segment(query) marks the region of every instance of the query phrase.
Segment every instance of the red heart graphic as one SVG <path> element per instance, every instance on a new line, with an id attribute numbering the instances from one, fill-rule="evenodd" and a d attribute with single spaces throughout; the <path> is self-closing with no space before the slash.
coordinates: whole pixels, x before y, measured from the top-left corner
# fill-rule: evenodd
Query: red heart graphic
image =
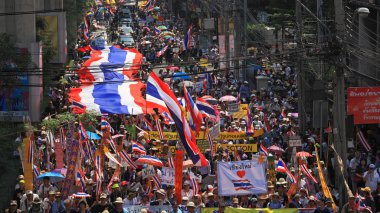
<path id="1" fill-rule="evenodd" d="M 235 173 L 241 178 L 243 178 L 244 177 L 246 172 L 244 170 L 240 170 Z"/>

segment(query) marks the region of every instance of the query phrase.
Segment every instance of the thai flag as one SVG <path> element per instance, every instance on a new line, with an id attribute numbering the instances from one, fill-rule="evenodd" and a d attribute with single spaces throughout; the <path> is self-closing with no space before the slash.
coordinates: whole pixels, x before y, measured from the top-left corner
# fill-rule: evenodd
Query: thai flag
<path id="1" fill-rule="evenodd" d="M 216 117 L 216 112 L 213 106 L 212 106 L 205 100 L 201 98 L 197 98 L 196 101 L 196 105 L 199 110 L 203 116 L 209 118 L 213 120 L 216 120 L 217 116 Z"/>
<path id="2" fill-rule="evenodd" d="M 162 106 L 168 109 L 174 121 L 183 146 L 194 165 L 199 166 L 208 166 L 208 162 L 199 149 L 196 144 L 196 140 L 194 135 L 190 128 L 180 105 L 176 97 L 173 92 L 168 85 L 163 82 L 154 72 L 151 72 L 149 78 L 148 78 L 146 95 L 147 99 L 147 104 L 151 103 Z"/>
<path id="3" fill-rule="evenodd" d="M 149 131 L 153 131 L 153 125 L 147 120 L 145 116 L 144 115 L 143 120 L 145 124 L 146 129 Z"/>
<path id="4" fill-rule="evenodd" d="M 119 153 L 119 154 L 124 161 L 130 166 L 134 169 L 137 169 L 137 165 L 135 163 L 130 157 L 128 153 L 124 150 L 121 150 Z"/>
<path id="5" fill-rule="evenodd" d="M 183 50 L 186 51 L 190 49 L 191 36 L 192 32 L 192 26 L 190 26 L 184 38 L 183 43 Z"/>
<path id="6" fill-rule="evenodd" d="M 282 120 L 285 118 L 286 118 L 285 109 L 282 109 L 279 119 Z"/>
<path id="7" fill-rule="evenodd" d="M 37 166 L 33 164 L 33 173 L 36 179 L 40 174 L 40 172 Z"/>
<path id="8" fill-rule="evenodd" d="M 156 57 L 161 57 L 166 51 L 168 47 L 168 45 L 166 45 L 166 46 L 156 53 Z"/>
<path id="9" fill-rule="evenodd" d="M 294 176 L 292 174 L 287 167 L 285 163 L 282 159 L 279 159 L 278 161 L 277 168 L 277 172 L 279 172 L 286 173 L 290 179 L 292 183 L 296 182 L 296 180 Z"/>
<path id="10" fill-rule="evenodd" d="M 366 206 L 364 202 L 363 201 L 362 197 L 356 193 L 355 198 L 355 202 L 354 209 L 357 210 L 361 211 L 367 208 L 366 207 Z"/>
<path id="11" fill-rule="evenodd" d="M 153 177 L 152 175 L 152 179 L 155 185 L 158 189 L 161 189 L 162 187 L 161 181 L 157 174 L 156 173 Z"/>
<path id="12" fill-rule="evenodd" d="M 156 119 L 156 127 L 159 134 L 159 136 L 160 140 L 164 140 L 164 134 L 161 126 L 160 121 L 159 119 Z"/>
<path id="13" fill-rule="evenodd" d="M 264 113 L 264 129 L 266 132 L 270 132 L 271 130 L 271 128 L 267 119 L 267 117 Z"/>
<path id="14" fill-rule="evenodd" d="M 93 47 L 92 49 L 90 58 L 83 63 L 81 68 L 77 72 L 82 83 L 86 83 L 91 85 L 91 83 L 95 82 L 99 83 L 112 81 L 113 84 L 119 83 L 120 84 L 126 81 L 134 80 L 134 75 L 138 73 L 143 57 L 139 51 L 135 49 L 122 49 L 116 46 L 106 46 L 104 47 Z M 88 107 L 83 101 L 81 102 Z"/>
<path id="15" fill-rule="evenodd" d="M 168 158 L 168 167 L 170 168 L 174 168 L 175 166 L 174 160 L 172 156 Z"/>
<path id="16" fill-rule="evenodd" d="M 147 185 L 147 189 L 146 187 L 145 193 L 146 195 L 150 195 L 152 192 L 152 186 L 151 181 L 149 178 Z"/>
<path id="17" fill-rule="evenodd" d="M 213 145 L 213 141 L 211 136 L 209 132 L 207 134 L 207 138 L 210 148 L 211 153 L 211 157 L 215 156 L 214 155 Z"/>
<path id="18" fill-rule="evenodd" d="M 132 142 L 132 151 L 136 153 L 141 153 L 139 154 L 145 155 L 146 153 L 146 148 L 145 150 L 144 146 L 137 142 L 133 141 Z"/>
<path id="19" fill-rule="evenodd" d="M 265 156 L 269 156 L 269 153 L 266 147 L 262 144 L 260 144 L 259 153 L 261 153 Z"/>
<path id="20" fill-rule="evenodd" d="M 157 34 L 161 33 L 161 30 L 156 27 L 158 26 L 155 26 L 154 31 L 155 29 L 155 34 Z"/>
<path id="21" fill-rule="evenodd" d="M 305 165 L 307 164 L 302 164 L 301 166 L 300 164 L 300 169 L 306 176 L 310 178 L 313 182 L 318 183 L 316 179 L 309 170 L 307 166 Z"/>
<path id="22" fill-rule="evenodd" d="M 103 172 L 102 167 L 101 158 L 100 149 L 99 152 L 96 153 L 95 160 L 95 165 L 97 169 L 97 173 L 100 178 L 102 175 L 102 170 Z"/>
<path id="23" fill-rule="evenodd" d="M 197 195 L 199 192 L 199 185 L 197 179 L 193 173 L 190 173 L 190 181 L 193 191 L 193 196 Z"/>
<path id="24" fill-rule="evenodd" d="M 88 138 L 88 136 L 84 127 L 83 126 L 82 122 L 79 122 L 79 129 L 80 137 L 81 141 L 86 141 Z"/>
<path id="25" fill-rule="evenodd" d="M 367 152 L 369 152 L 373 149 L 372 148 L 367 141 L 362 132 L 360 129 L 357 129 L 357 133 L 356 135 L 358 140 L 363 146 Z"/>
<path id="26" fill-rule="evenodd" d="M 77 114 L 81 114 L 85 112 L 86 110 L 86 106 L 83 104 L 74 100 L 72 102 L 71 108 L 73 112 L 73 113 Z"/>
<path id="27" fill-rule="evenodd" d="M 78 184 L 76 185 L 80 186 L 80 192 L 86 192 L 85 181 L 83 171 L 82 173 L 81 169 L 78 169 L 76 176 L 77 180 L 78 180 Z"/>
<path id="28" fill-rule="evenodd" d="M 148 155 L 143 155 L 145 156 L 140 156 L 136 161 L 136 163 L 147 163 L 148 161 L 148 164 L 153 165 L 160 167 L 163 167 L 164 166 L 162 161 L 158 158 L 154 156 Z"/>
<path id="29" fill-rule="evenodd" d="M 94 157 L 94 153 L 91 146 L 91 142 L 88 140 L 84 143 L 86 143 L 86 149 L 88 153 L 91 160 L 92 163 L 94 160 L 93 161 Z"/>
<path id="30" fill-rule="evenodd" d="M 83 35 L 85 40 L 88 41 L 89 39 L 89 25 L 88 21 L 86 17 L 84 17 L 84 28 Z"/>
<path id="31" fill-rule="evenodd" d="M 185 86 L 186 85 L 183 85 L 184 97 L 187 111 L 190 112 L 190 115 L 194 124 L 196 133 L 199 133 L 200 129 L 202 125 L 202 115 L 197 106 L 192 99 L 191 95 L 188 92 Z"/>
<path id="32" fill-rule="evenodd" d="M 29 139 L 28 144 L 29 148 L 28 146 L 28 163 L 33 164 L 33 160 L 34 148 L 34 144 L 32 139 Z"/>
<path id="33" fill-rule="evenodd" d="M 254 129 L 252 120 L 252 116 L 249 108 L 247 108 L 247 124 L 246 135 L 252 135 L 254 133 Z"/>
<path id="34" fill-rule="evenodd" d="M 170 115 L 169 116 L 168 112 L 165 111 L 160 114 L 163 116 L 165 124 L 169 125 L 174 124 L 174 122 Z"/>
<path id="35" fill-rule="evenodd" d="M 101 176 L 99 175 L 97 175 L 97 178 L 96 191 L 97 196 L 101 194 L 102 190 L 102 183 Z"/>
<path id="36" fill-rule="evenodd" d="M 234 186 L 235 191 L 244 190 L 248 190 L 254 188 L 254 187 L 250 182 L 249 180 L 245 179 L 243 180 L 232 180 L 232 182 Z"/>
<path id="37" fill-rule="evenodd" d="M 118 153 L 117 150 L 117 148 L 115 142 L 114 142 L 112 137 L 110 135 L 108 141 L 110 146 L 116 155 Z"/>
<path id="38" fill-rule="evenodd" d="M 101 119 L 101 130 L 104 131 L 109 131 L 111 127 L 109 123 L 110 122 L 108 122 L 106 117 L 102 116 Z"/>

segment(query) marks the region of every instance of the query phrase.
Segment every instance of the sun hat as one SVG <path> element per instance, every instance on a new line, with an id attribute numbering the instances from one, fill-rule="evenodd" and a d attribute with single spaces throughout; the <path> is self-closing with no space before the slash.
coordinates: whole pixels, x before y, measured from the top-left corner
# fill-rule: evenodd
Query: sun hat
<path id="1" fill-rule="evenodd" d="M 277 182 L 275 183 L 278 185 L 282 185 L 287 184 L 287 181 L 283 178 L 279 178 Z"/>
<path id="2" fill-rule="evenodd" d="M 15 200 L 11 200 L 10 205 L 11 206 L 17 206 L 17 201 Z"/>
<path id="3" fill-rule="evenodd" d="M 195 206 L 194 202 L 188 202 L 187 207 L 195 207 Z"/>
<path id="4" fill-rule="evenodd" d="M 113 202 L 116 204 L 123 204 L 124 203 L 122 198 L 121 197 L 117 197 L 115 201 Z"/>
<path id="5" fill-rule="evenodd" d="M 107 197 L 108 196 L 104 193 L 103 192 L 100 196 L 100 199 L 106 199 Z"/>
<path id="6" fill-rule="evenodd" d="M 237 198 L 233 198 L 232 204 L 233 203 L 234 204 L 238 204 L 239 203 L 239 199 Z"/>

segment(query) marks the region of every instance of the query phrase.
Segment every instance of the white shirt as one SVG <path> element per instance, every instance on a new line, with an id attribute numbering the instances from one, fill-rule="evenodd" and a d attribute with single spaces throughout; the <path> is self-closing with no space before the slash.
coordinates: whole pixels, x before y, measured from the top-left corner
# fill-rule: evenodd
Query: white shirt
<path id="1" fill-rule="evenodd" d="M 366 187 L 370 187 L 371 188 L 371 192 L 374 192 L 376 190 L 378 182 L 380 182 L 380 178 L 379 175 L 375 169 L 373 172 L 373 174 L 369 174 L 368 171 L 364 172 L 364 175 L 363 176 L 366 182 L 365 185 Z"/>

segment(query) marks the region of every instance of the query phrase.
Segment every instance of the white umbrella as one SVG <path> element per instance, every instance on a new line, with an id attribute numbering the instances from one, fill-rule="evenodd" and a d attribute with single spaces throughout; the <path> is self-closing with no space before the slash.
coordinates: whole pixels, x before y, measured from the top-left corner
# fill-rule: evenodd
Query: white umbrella
<path id="1" fill-rule="evenodd" d="M 193 87 L 194 85 L 194 83 L 190 81 L 182 81 L 184 82 L 180 82 L 178 85 L 182 87 L 184 84 L 185 86 L 186 87 Z"/>
<path id="2" fill-rule="evenodd" d="M 224 102 L 232 102 L 237 100 L 237 98 L 233 96 L 229 95 L 228 95 L 221 97 L 219 100 L 219 101 Z"/>

